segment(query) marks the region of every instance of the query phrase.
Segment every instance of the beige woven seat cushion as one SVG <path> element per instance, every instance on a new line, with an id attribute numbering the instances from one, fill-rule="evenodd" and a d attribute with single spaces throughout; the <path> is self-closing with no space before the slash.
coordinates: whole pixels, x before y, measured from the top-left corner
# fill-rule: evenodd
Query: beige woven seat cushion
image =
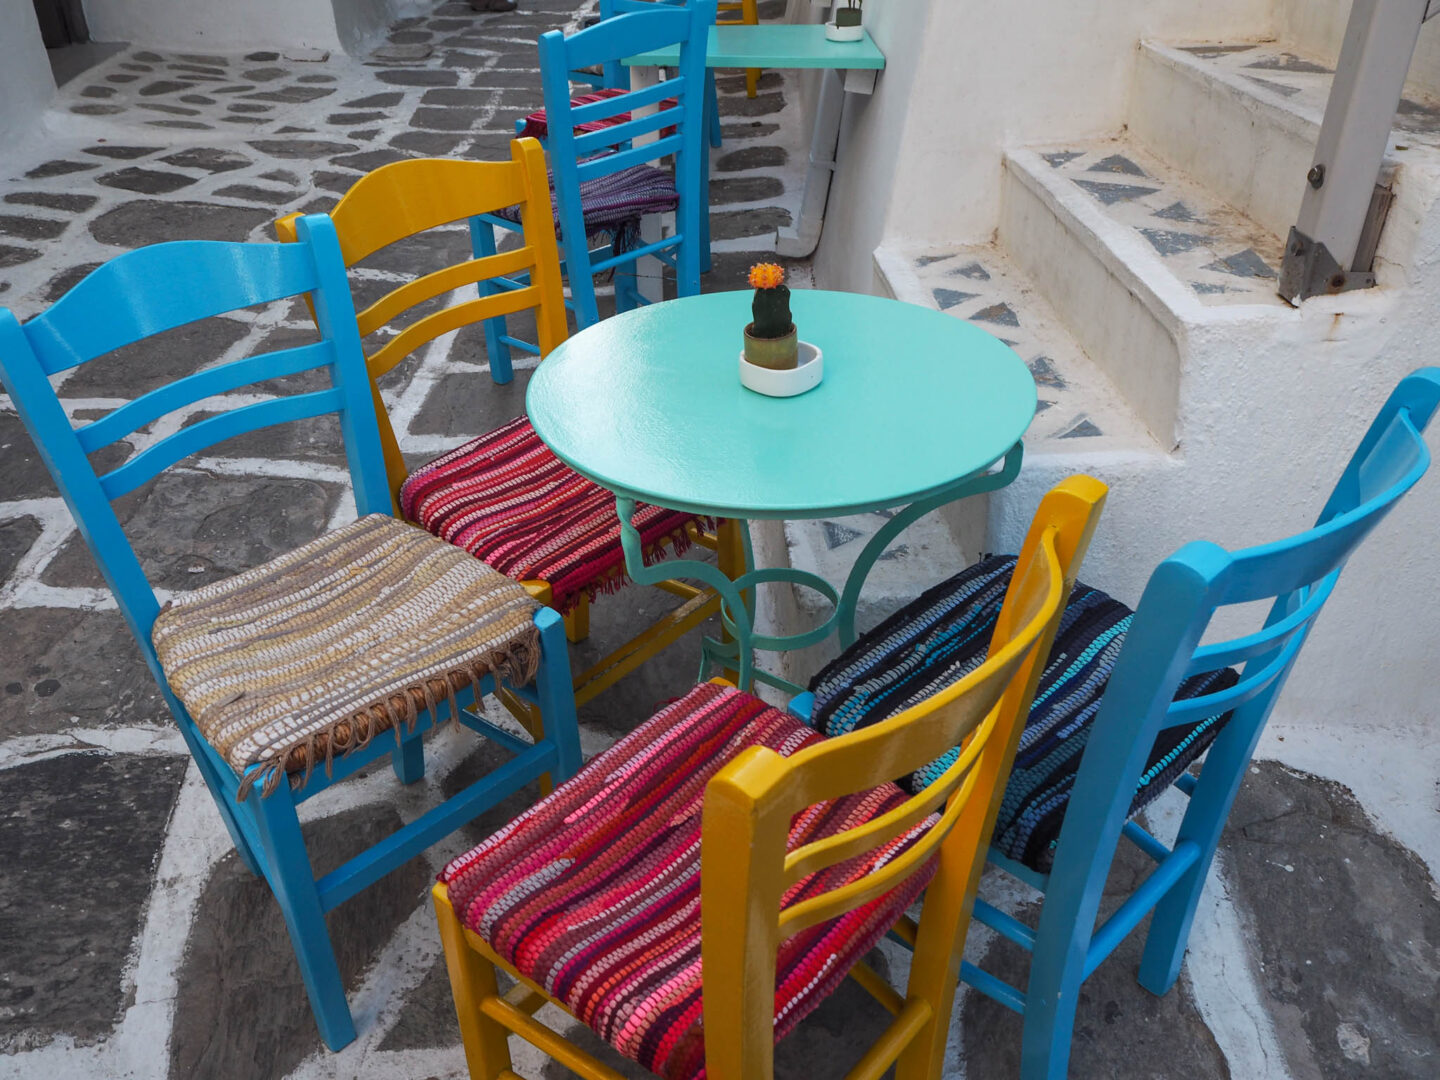
<path id="1" fill-rule="evenodd" d="M 259 567 L 193 591 L 165 606 L 155 623 L 151 637 L 170 686 L 206 737 L 238 774 L 260 763 L 269 792 L 285 773 L 309 769 L 339 752 L 366 744 L 375 733 L 415 722 L 419 713 L 492 673 L 520 685 L 532 679 L 539 660 L 538 632 L 532 620 L 537 605 L 523 587 L 462 550 L 388 516 L 370 514 Z"/>

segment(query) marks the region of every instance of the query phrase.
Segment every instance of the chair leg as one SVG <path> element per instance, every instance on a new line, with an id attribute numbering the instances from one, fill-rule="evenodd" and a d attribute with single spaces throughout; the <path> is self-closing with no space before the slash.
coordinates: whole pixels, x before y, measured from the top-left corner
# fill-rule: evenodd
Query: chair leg
<path id="1" fill-rule="evenodd" d="M 723 134 L 718 106 L 718 91 L 713 70 L 707 70 L 707 78 L 705 107 L 707 120 L 708 140 L 711 147 L 718 149 L 723 145 Z"/>
<path id="2" fill-rule="evenodd" d="M 1073 903 L 1066 902 L 1069 898 L 1047 894 L 1035 943 L 1027 983 L 1022 1035 L 1020 1080 L 1066 1080 L 1075 1019 L 1090 934 L 1077 932 L 1077 913 Z"/>
<path id="3" fill-rule="evenodd" d="M 582 592 L 578 603 L 569 613 L 564 616 L 565 633 L 568 641 L 573 644 L 577 644 L 587 639 L 590 632 L 590 603 L 588 594 Z"/>
<path id="4" fill-rule="evenodd" d="M 471 1080 L 502 1080 L 513 1075 L 508 1047 L 508 1030 L 481 1011 L 481 1003 L 487 999 L 500 997 L 494 965 L 470 948 L 464 937 L 461 925 L 450 904 L 444 886 L 436 884 L 432 894 L 456 1012 Z"/>
<path id="5" fill-rule="evenodd" d="M 553 740 L 557 751 L 557 763 L 552 775 L 555 781 L 562 782 L 574 775 L 582 765 L 583 759 L 580 745 L 572 679 L 562 620 L 552 609 L 542 608 L 535 614 L 535 622 L 540 632 L 541 658 L 535 681 L 540 713 L 540 731 L 534 732 L 538 741 L 542 738 Z"/>
<path id="6" fill-rule="evenodd" d="M 320 1034 L 330 1050 L 339 1050 L 357 1037 L 346 999 L 343 985 L 291 794 L 287 785 L 282 783 L 268 798 L 252 792 L 246 803 L 255 819 L 269 873 L 268 880 L 283 915 Z"/>
<path id="7" fill-rule="evenodd" d="M 514 378 L 510 348 L 502 339 L 506 331 L 505 316 L 497 316 L 483 320 L 486 346 L 492 380 L 498 384 L 507 384 Z M 478 259 L 496 254 L 495 228 L 487 222 L 473 217 L 470 222 L 473 255 Z M 477 284 L 478 294 L 482 297 L 501 291 L 501 287 L 483 279 Z"/>
<path id="8" fill-rule="evenodd" d="M 1201 853 L 1195 864 L 1171 886 L 1154 910 L 1139 970 L 1139 983 L 1158 996 L 1167 993 L 1178 977 L 1193 921 L 1223 829 L 1261 734 L 1265 718 L 1235 717 L 1211 746 L 1176 839 L 1176 845 L 1187 842 L 1197 844 Z"/>
<path id="9" fill-rule="evenodd" d="M 761 74 L 761 69 L 746 69 L 746 79 L 747 97 L 753 99 L 757 97 L 759 79 Z"/>
<path id="10" fill-rule="evenodd" d="M 403 784 L 411 784 L 423 779 L 425 766 L 422 739 L 417 735 L 403 740 L 391 755 L 392 768 L 398 780 Z"/>
<path id="11" fill-rule="evenodd" d="M 244 866 L 255 876 L 264 876 L 262 867 L 237 817 L 233 796 L 229 795 L 221 784 L 214 763 L 209 759 L 197 741 L 201 737 L 186 726 L 189 721 L 188 716 L 177 721 L 195 763 L 213 799 L 231 837 L 236 851 Z"/>

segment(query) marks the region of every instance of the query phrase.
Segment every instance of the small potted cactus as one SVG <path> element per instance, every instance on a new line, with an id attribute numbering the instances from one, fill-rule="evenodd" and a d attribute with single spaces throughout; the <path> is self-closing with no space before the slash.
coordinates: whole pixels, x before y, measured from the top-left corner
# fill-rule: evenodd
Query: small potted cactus
<path id="1" fill-rule="evenodd" d="M 744 330 L 744 354 L 747 361 L 756 366 L 776 370 L 796 368 L 798 355 L 797 332 L 790 311 L 790 291 L 785 282 L 785 271 L 780 265 L 773 263 L 758 263 L 749 272 L 749 283 L 755 290 L 752 306 L 753 321 Z"/>
<path id="2" fill-rule="evenodd" d="M 863 11 L 863 0 L 844 0 L 843 6 L 837 6 L 834 15 L 834 22 L 826 25 L 826 36 L 830 41 L 855 42 L 863 39 L 862 19 Z"/>
<path id="3" fill-rule="evenodd" d="M 740 382 L 748 389 L 770 397 L 793 397 L 815 388 L 823 379 L 823 354 L 819 347 L 810 342 L 800 341 L 790 310 L 790 289 L 786 286 L 784 269 L 775 263 L 762 263 L 752 267 L 748 281 L 755 290 L 752 302 L 752 321 L 744 329 L 744 348 L 739 357 Z"/>

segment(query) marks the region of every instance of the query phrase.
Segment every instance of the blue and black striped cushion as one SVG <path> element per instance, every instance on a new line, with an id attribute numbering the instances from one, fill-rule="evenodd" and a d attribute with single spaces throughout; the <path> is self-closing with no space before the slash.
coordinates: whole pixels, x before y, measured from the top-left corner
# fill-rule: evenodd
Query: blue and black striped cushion
<path id="1" fill-rule="evenodd" d="M 827 736 L 839 735 L 884 720 L 956 681 L 983 663 L 1016 560 L 1014 556 L 996 556 L 978 563 L 923 594 L 859 640 L 817 675 L 810 685 L 815 699 L 810 723 Z M 1007 856 L 1043 873 L 1049 870 L 1073 783 L 1100 702 L 1134 612 L 1100 591 L 1077 582 L 1065 611 L 1024 730 L 994 833 L 993 846 Z M 1165 790 L 1210 744 L 1230 716 L 1226 714 L 1161 732 L 1149 757 L 1130 810 L 1132 816 Z M 1176 699 L 1190 698 L 1224 689 L 1238 681 L 1235 671 L 1225 668 L 1185 680 Z M 898 783 L 909 791 L 919 791 L 955 760 L 956 749 Z"/>

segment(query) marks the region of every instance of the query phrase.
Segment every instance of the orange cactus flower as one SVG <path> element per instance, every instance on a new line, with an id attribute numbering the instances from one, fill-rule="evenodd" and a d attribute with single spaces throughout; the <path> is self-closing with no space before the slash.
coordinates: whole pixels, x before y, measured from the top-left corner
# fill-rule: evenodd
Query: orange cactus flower
<path id="1" fill-rule="evenodd" d="M 776 288 L 783 284 L 785 279 L 785 271 L 781 265 L 774 263 L 759 263 L 750 268 L 748 280 L 751 287 L 758 289 L 771 289 Z"/>

